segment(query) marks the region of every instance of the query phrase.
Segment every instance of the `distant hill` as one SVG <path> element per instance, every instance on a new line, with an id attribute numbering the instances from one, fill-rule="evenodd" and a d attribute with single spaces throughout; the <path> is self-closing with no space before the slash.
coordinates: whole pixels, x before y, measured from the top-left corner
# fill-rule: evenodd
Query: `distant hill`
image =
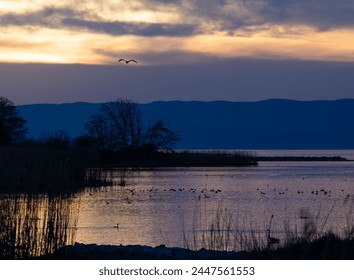
<path id="1" fill-rule="evenodd" d="M 181 138 L 177 148 L 189 149 L 207 148 L 224 149 L 354 149 L 354 99 L 349 99 L 334 101 L 302 101 L 280 100 L 275 99 L 256 102 L 234 102 L 218 101 L 206 102 L 192 101 L 188 102 L 180 101 L 156 102 L 139 105 L 144 112 L 145 122 L 150 123 L 158 119 L 164 119 L 171 128 L 180 132 Z M 91 114 L 98 112 L 100 104 L 86 103 L 71 103 L 69 104 L 45 104 L 25 105 L 17 107 L 21 115 L 26 119 L 30 137 L 39 138 L 44 133 L 48 133 L 61 129 L 73 138 L 84 133 L 84 125 Z"/>

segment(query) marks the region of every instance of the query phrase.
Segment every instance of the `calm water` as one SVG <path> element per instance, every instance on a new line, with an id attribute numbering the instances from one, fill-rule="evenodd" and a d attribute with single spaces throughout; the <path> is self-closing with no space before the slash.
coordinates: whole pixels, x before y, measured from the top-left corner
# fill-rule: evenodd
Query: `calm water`
<path id="1" fill-rule="evenodd" d="M 246 234 L 253 231 L 263 238 L 266 230 L 271 226 L 273 236 L 283 239 L 285 231 L 285 224 L 289 224 L 292 230 L 299 229 L 310 219 L 315 220 L 319 230 L 331 229 L 342 234 L 348 225 L 354 225 L 354 218 L 352 209 L 354 194 L 354 162 L 261 162 L 259 166 L 239 168 L 163 168 L 140 170 L 113 170 L 108 174 L 114 181 L 114 186 L 95 189 L 87 189 L 80 197 L 80 208 L 76 241 L 84 243 L 111 244 L 136 244 L 156 246 L 162 244 L 169 246 L 184 246 L 183 234 L 190 238 L 210 228 L 210 222 L 220 209 L 232 216 L 232 225 L 240 232 Z M 343 156 L 354 160 L 354 151 L 256 151 L 257 155 L 288 156 Z M 123 177 L 127 184 L 122 188 L 119 184 Z M 270 226 L 270 216 L 275 216 Z M 119 229 L 112 228 L 119 222 Z M 304 215 L 308 219 L 300 219 Z"/>

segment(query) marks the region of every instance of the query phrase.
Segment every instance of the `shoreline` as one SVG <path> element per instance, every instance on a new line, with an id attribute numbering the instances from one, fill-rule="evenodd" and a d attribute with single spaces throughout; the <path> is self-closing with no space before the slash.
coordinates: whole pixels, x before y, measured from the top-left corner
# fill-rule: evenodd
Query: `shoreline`
<path id="1" fill-rule="evenodd" d="M 178 247 L 167 247 L 163 244 L 155 247 L 144 245 L 102 245 L 92 244 L 74 243 L 76 244 L 63 247 L 52 253 L 38 257 L 35 259 L 48 260 L 125 260 L 196 260 L 219 259 L 240 259 L 244 252 L 226 251 L 215 251 L 203 249 L 196 251 Z"/>
<path id="2" fill-rule="evenodd" d="M 339 162 L 350 161 L 354 161 L 340 156 L 261 156 L 259 157 L 253 157 L 258 161 L 295 161 L 302 162 L 315 161 L 320 162 L 318 161 L 326 162 L 341 161 Z"/>
<path id="3" fill-rule="evenodd" d="M 208 250 L 203 248 L 197 251 L 176 247 L 167 247 L 164 245 L 154 247 L 142 245 L 108 245 L 86 244 L 78 243 L 60 248 L 53 253 L 40 256 L 33 259 L 42 260 L 354 260 L 354 240 L 351 235 L 345 238 L 341 238 L 330 232 L 313 239 L 302 238 L 284 245 L 276 246 L 268 246 L 250 251 L 218 251 Z"/>
<path id="4" fill-rule="evenodd" d="M 242 153 L 238 154 L 216 153 L 176 152 L 166 153 L 162 152 L 157 154 L 150 158 L 146 158 L 134 155 L 130 156 L 129 155 L 121 156 L 109 163 L 103 163 L 93 164 L 93 167 L 113 168 L 117 167 L 124 168 L 143 168 L 166 167 L 240 167 L 257 166 L 259 162 L 340 162 L 348 162 L 353 161 L 341 156 L 255 156 Z"/>

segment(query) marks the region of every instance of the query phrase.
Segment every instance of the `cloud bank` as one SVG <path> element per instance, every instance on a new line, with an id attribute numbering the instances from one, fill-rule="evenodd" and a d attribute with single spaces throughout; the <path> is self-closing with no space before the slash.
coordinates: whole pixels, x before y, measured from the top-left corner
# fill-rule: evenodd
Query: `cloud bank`
<path id="1" fill-rule="evenodd" d="M 257 30 L 257 26 L 262 29 L 268 25 L 299 25 L 314 28 L 320 31 L 339 28 L 354 28 L 354 2 L 349 0 L 340 0 L 336 1 L 328 0 L 256 0 L 252 1 L 246 0 L 174 0 L 164 1 L 160 0 L 136 1 L 118 1 L 118 5 L 113 5 L 111 1 L 94 1 L 91 6 L 83 7 L 74 1 L 68 2 L 64 7 L 46 6 L 38 5 L 38 9 L 34 11 L 12 12 L 1 12 L 0 17 L 1 26 L 40 26 L 54 28 L 64 28 L 83 29 L 115 35 L 164 36 L 190 36 L 198 34 L 209 34 L 215 32 L 227 32 L 231 34 L 240 29 Z M 127 12 L 141 14 L 175 14 L 175 20 L 171 23 L 167 16 L 165 22 L 155 22 L 152 16 L 148 22 L 142 15 L 140 20 L 133 17 L 129 21 L 129 16 L 119 20 Z M 99 10 L 108 12 L 100 14 Z"/>
<path id="2" fill-rule="evenodd" d="M 350 0 L 217 0 L 126 0 L 46 1 L 34 0 L 30 2 L 22 0 L 0 2 L 0 29 L 1 41 L 5 42 L 0 47 L 0 61 L 14 62 L 29 61 L 44 61 L 80 63 L 109 63 L 112 57 L 119 55 L 134 55 L 143 58 L 148 56 L 164 58 L 165 63 L 174 63 L 178 61 L 196 61 L 192 57 L 199 59 L 210 56 L 218 58 L 233 57 L 247 57 L 273 59 L 304 59 L 346 61 L 354 61 L 354 16 L 354 2 Z M 34 46 L 30 49 L 20 46 Z M 147 59 L 149 64 L 154 59 Z M 63 46 L 63 40 L 68 47 Z"/>

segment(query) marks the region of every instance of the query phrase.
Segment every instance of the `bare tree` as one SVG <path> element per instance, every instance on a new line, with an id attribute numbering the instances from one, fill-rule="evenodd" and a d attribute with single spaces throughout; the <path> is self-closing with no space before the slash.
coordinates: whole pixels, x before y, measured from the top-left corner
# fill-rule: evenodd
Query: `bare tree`
<path id="1" fill-rule="evenodd" d="M 102 152 L 112 151 L 118 146 L 116 142 L 116 134 L 113 127 L 107 119 L 101 114 L 96 114 L 91 116 L 88 122 L 86 123 L 85 128 L 88 133 L 95 141 L 98 150 Z"/>
<path id="2" fill-rule="evenodd" d="M 19 115 L 12 101 L 5 97 L 0 96 L 0 145 L 7 145 L 16 143 L 24 140 L 27 132 L 27 128 L 25 126 L 26 121 L 21 117 Z"/>
<path id="3" fill-rule="evenodd" d="M 149 145 L 153 150 L 164 149 L 170 149 L 179 138 L 177 133 L 167 127 L 163 121 L 158 121 L 148 128 L 144 128 L 142 118 L 142 114 L 137 104 L 128 99 L 118 99 L 118 100 L 104 104 L 102 106 L 99 113 L 92 116 L 86 125 L 86 130 L 90 136 L 96 139 L 98 149 L 101 151 L 116 150 L 128 150 L 126 149 L 138 150 Z"/>
<path id="4" fill-rule="evenodd" d="M 52 133 L 47 134 L 47 133 L 42 134 L 41 141 L 42 144 L 48 147 L 58 149 L 66 149 L 70 147 L 71 141 L 69 136 L 62 130 L 56 130 Z"/>
<path id="5" fill-rule="evenodd" d="M 145 143 L 145 144 L 153 146 L 156 150 L 162 149 L 166 149 L 168 150 L 172 148 L 173 146 L 180 138 L 177 132 L 172 130 L 161 120 L 160 120 L 156 122 L 148 129 L 148 130 L 146 134 Z"/>
<path id="6" fill-rule="evenodd" d="M 123 147 L 121 148 L 131 148 L 135 149 L 141 147 L 142 125 L 141 113 L 138 109 L 137 104 L 127 99 L 118 99 L 118 100 L 104 104 L 101 110 L 103 114 L 107 119 L 115 128 L 117 132 L 118 141 L 122 143 Z"/>

